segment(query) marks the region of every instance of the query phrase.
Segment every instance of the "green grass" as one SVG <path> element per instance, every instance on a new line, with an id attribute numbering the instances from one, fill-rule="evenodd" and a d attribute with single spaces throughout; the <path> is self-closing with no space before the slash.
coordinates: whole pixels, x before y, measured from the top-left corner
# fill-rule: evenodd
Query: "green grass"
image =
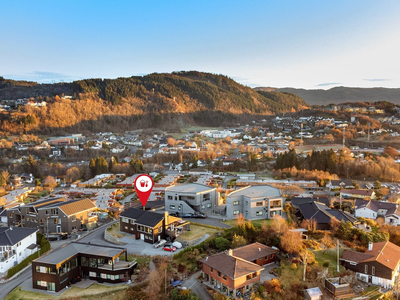
<path id="1" fill-rule="evenodd" d="M 272 222 L 272 219 L 263 219 L 261 220 L 253 220 L 251 221 L 255 228 L 256 227 L 261 227 L 264 222 L 266 222 L 268 227 L 269 226 L 270 226 Z M 223 221 L 221 222 L 231 226 L 236 226 L 236 220 L 232 220 Z"/>
<path id="2" fill-rule="evenodd" d="M 217 229 L 209 228 L 201 226 L 191 224 L 190 227 L 191 230 L 179 235 L 179 239 L 189 241 L 202 237 L 206 234 L 212 235 L 216 233 L 221 232 L 221 230 Z"/>
<path id="3" fill-rule="evenodd" d="M 329 261 L 329 271 L 334 275 L 338 274 L 337 273 L 337 253 L 336 249 L 329 249 L 324 252 L 323 250 L 315 251 L 313 251 L 316 261 L 318 262 L 319 266 L 323 266 L 324 262 Z M 340 264 L 339 269 L 341 271 L 345 270 L 344 266 L 343 268 Z M 339 254 L 341 257 L 343 250 L 343 249 L 339 249 Z"/>
<path id="4" fill-rule="evenodd" d="M 116 223 L 107 228 L 107 233 L 118 239 L 126 236 L 127 235 L 120 232 L 120 222 Z M 111 228 L 111 230 L 108 229 Z"/>

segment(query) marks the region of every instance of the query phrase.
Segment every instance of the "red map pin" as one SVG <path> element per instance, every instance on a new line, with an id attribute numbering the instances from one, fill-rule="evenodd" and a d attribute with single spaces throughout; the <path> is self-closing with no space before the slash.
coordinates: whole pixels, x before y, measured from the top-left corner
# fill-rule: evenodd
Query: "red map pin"
<path id="1" fill-rule="evenodd" d="M 138 196 L 144 209 L 145 206 L 151 193 L 153 186 L 154 185 L 153 180 L 149 175 L 143 174 L 137 177 L 134 183 L 135 189 Z"/>

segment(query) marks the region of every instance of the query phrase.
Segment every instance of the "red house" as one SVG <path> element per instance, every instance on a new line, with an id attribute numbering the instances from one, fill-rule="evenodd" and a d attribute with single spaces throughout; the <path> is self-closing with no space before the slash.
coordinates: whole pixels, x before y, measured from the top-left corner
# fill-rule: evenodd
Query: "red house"
<path id="1" fill-rule="evenodd" d="M 267 246 L 260 243 L 254 243 L 252 244 L 237 248 L 232 250 L 233 256 L 238 257 L 251 262 L 257 264 L 261 266 L 269 264 L 274 263 L 276 258 L 276 254 L 278 250 Z"/>

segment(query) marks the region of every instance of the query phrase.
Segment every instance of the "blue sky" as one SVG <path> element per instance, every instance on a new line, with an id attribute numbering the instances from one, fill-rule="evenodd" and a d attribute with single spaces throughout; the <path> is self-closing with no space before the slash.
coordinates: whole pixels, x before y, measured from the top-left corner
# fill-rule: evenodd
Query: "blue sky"
<path id="1" fill-rule="evenodd" d="M 327 89 L 335 86 L 386 87 L 400 88 L 400 1 L 353 0 L 339 1 L 277 1 L 227 1 L 146 1 L 85 1 L 13 1 L 1 1 L 0 12 L 0 75 L 6 78 L 30 80 L 41 82 L 68 81 L 84 78 L 111 78 L 186 70 L 196 70 L 226 75 L 248 86 L 295 87 L 313 89 L 320 88 Z"/>

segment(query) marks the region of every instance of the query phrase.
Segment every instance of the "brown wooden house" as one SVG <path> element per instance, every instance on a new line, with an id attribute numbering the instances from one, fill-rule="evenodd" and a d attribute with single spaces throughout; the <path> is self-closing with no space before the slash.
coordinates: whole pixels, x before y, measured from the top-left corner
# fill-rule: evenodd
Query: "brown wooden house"
<path id="1" fill-rule="evenodd" d="M 233 256 L 238 257 L 251 262 L 257 264 L 261 266 L 269 264 L 274 263 L 276 258 L 276 254 L 278 250 L 256 242 L 256 243 L 251 244 L 241 247 L 232 250 Z"/>

